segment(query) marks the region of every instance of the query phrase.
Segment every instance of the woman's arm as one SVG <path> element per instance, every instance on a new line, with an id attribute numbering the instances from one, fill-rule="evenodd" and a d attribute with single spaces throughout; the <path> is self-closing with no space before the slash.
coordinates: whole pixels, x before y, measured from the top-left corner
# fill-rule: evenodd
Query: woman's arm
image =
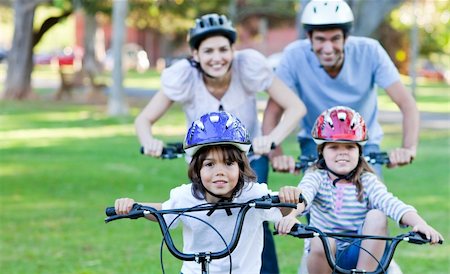
<path id="1" fill-rule="evenodd" d="M 273 113 L 269 112 L 265 112 L 264 120 L 271 121 L 271 125 L 275 126 L 270 132 L 267 125 L 264 129 L 264 121 L 263 124 L 263 130 L 267 132 L 263 134 L 268 134 L 271 140 L 277 145 L 278 145 L 297 127 L 300 120 L 306 113 L 306 107 L 296 94 L 275 75 L 273 81 L 268 90 L 269 96 L 279 107 L 283 109 L 283 116 L 280 122 L 275 125 L 276 121 L 280 119 L 279 113 L 275 112 Z"/>
<path id="2" fill-rule="evenodd" d="M 139 141 L 141 145 L 144 149 L 144 153 L 151 156 L 155 157 L 159 157 L 161 155 L 163 147 L 163 142 L 157 139 L 154 139 L 152 133 L 152 127 L 155 122 L 169 109 L 173 102 L 164 94 L 162 90 L 154 95 L 150 101 L 146 106 L 136 118 L 134 122 L 135 128 Z"/>

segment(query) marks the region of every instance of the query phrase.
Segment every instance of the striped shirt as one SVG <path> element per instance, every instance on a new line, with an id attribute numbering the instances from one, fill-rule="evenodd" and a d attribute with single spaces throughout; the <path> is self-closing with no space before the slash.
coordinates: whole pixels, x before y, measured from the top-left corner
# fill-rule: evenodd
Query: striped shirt
<path id="1" fill-rule="evenodd" d="M 357 232 L 362 225 L 369 210 L 374 209 L 378 209 L 394 220 L 399 224 L 402 217 L 407 211 L 416 211 L 414 207 L 407 205 L 389 192 L 384 184 L 378 180 L 376 175 L 368 172 L 363 174 L 361 178 L 363 186 L 363 197 L 362 202 L 358 201 L 357 196 L 357 190 L 355 184 L 345 183 L 338 183 L 334 187 L 331 181 L 326 170 L 317 170 L 307 172 L 299 184 L 305 200 L 307 204 L 306 210 L 310 212 L 310 225 L 316 227 L 325 232 Z"/>

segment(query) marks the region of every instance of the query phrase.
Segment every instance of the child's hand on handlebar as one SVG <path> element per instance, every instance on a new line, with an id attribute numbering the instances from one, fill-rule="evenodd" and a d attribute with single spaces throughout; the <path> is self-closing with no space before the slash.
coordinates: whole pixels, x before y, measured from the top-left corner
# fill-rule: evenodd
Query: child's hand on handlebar
<path id="1" fill-rule="evenodd" d="M 291 214 L 288 215 L 280 219 L 276 224 L 276 229 L 277 233 L 281 235 L 285 235 L 289 233 L 294 225 L 298 223 L 300 223 L 296 217 Z"/>
<path id="2" fill-rule="evenodd" d="M 430 244 L 436 244 L 440 241 L 443 241 L 444 239 L 442 235 L 432 227 L 426 224 L 418 224 L 413 227 L 412 231 L 417 232 L 419 232 L 426 236 L 427 239 L 430 240 Z"/>
<path id="3" fill-rule="evenodd" d="M 118 198 L 120 199 L 116 199 L 114 207 L 115 207 L 115 211 L 117 215 L 121 215 L 128 214 L 131 210 L 134 204 L 135 204 L 135 200 L 131 198 Z"/>
<path id="4" fill-rule="evenodd" d="M 300 171 L 296 171 L 295 166 L 295 160 L 292 156 L 284 155 L 281 155 L 277 156 L 273 156 L 271 160 L 273 169 L 278 172 L 283 172 L 288 173 L 286 172 L 293 173 L 297 173 Z"/>
<path id="5" fill-rule="evenodd" d="M 396 167 L 410 164 L 413 160 L 416 154 L 416 153 L 415 149 L 403 148 L 396 148 L 389 153 L 389 159 L 390 163 L 388 165 L 389 168 L 394 168 Z"/>
<path id="6" fill-rule="evenodd" d="M 280 188 L 278 195 L 281 203 L 292 203 L 296 204 L 299 203 L 299 197 L 301 193 L 302 193 L 300 188 L 292 186 L 285 186 Z"/>
<path id="7" fill-rule="evenodd" d="M 143 154 L 149 156 L 156 157 L 160 157 L 162 153 L 164 144 L 161 140 L 157 139 L 150 139 L 149 141 L 142 145 L 143 149 Z"/>

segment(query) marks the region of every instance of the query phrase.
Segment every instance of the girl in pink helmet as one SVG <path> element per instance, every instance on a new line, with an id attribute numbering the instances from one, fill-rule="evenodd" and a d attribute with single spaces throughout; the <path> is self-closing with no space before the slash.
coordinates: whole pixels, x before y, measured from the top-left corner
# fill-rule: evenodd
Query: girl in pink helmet
<path id="1" fill-rule="evenodd" d="M 316 227 L 325 232 L 356 233 L 375 235 L 382 235 L 386 233 L 387 222 L 386 215 L 393 219 L 401 226 L 411 226 L 413 231 L 424 233 L 433 244 L 443 239 L 442 235 L 429 225 L 421 218 L 413 207 L 404 203 L 387 190 L 386 186 L 380 181 L 362 155 L 362 148 L 368 139 L 366 125 L 361 115 L 348 107 L 338 106 L 324 111 L 316 120 L 312 132 L 312 136 L 317 145 L 318 153 L 318 160 L 315 166 L 307 171 L 299 184 L 305 202 L 296 210 L 279 222 L 278 229 L 280 233 L 287 233 L 297 221 L 296 216 L 309 212 L 310 216 L 310 225 Z M 374 271 L 378 265 L 377 261 L 371 257 L 370 253 L 380 262 L 385 249 L 385 242 L 374 240 L 365 240 L 355 245 L 351 245 L 347 242 L 335 240 L 330 238 L 332 247 L 335 252 L 337 265 L 345 269 L 364 269 L 368 271 Z M 305 242 L 308 273 L 331 273 L 321 241 L 317 237 Z"/>

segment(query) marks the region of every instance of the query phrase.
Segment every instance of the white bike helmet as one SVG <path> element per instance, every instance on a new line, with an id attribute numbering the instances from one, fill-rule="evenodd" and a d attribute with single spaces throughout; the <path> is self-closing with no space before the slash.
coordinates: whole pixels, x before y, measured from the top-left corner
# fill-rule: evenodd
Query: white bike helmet
<path id="1" fill-rule="evenodd" d="M 351 29 L 354 18 L 352 11 L 348 4 L 342 0 L 311 0 L 305 7 L 301 18 L 301 22 L 303 26 L 306 31 L 335 28 L 339 28 L 343 30 L 345 35 Z"/>

